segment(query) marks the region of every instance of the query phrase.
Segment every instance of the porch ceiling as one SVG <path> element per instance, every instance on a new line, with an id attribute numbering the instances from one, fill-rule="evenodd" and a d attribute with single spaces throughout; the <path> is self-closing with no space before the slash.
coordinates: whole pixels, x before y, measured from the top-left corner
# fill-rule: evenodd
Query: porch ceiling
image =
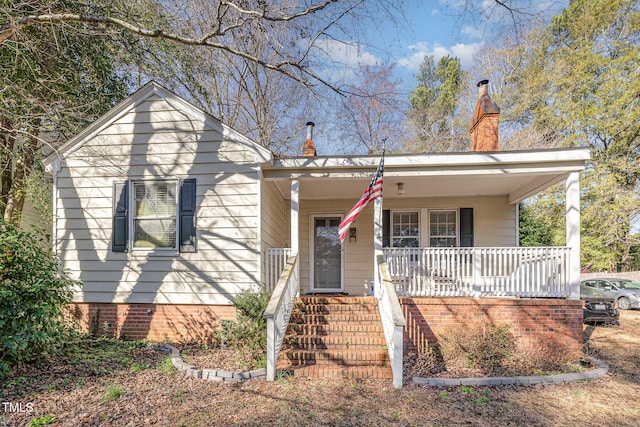
<path id="1" fill-rule="evenodd" d="M 569 173 L 584 170 L 585 162 L 590 158 L 588 149 L 567 149 L 561 150 L 523 151 L 484 153 L 471 152 L 439 154 L 391 155 L 385 156 L 384 189 L 384 198 L 466 197 L 475 196 L 508 196 L 510 203 L 516 203 L 566 178 Z M 300 157 L 277 160 L 263 170 L 264 178 L 275 182 L 279 190 L 286 199 L 290 198 L 290 179 L 300 179 L 300 198 L 320 200 L 358 198 L 374 173 L 379 161 L 379 156 L 345 157 L 331 157 L 310 158 Z M 404 195 L 397 194 L 397 183 L 404 183 Z"/>

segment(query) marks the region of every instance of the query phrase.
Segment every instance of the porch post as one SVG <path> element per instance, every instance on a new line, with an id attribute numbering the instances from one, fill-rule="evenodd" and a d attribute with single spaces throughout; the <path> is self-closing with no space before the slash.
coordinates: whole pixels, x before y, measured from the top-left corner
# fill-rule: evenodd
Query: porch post
<path id="1" fill-rule="evenodd" d="M 374 295 L 378 296 L 378 292 L 381 286 L 380 277 L 378 273 L 378 255 L 383 255 L 382 230 L 382 197 L 374 199 L 374 258 L 373 262 L 374 270 Z"/>
<path id="2" fill-rule="evenodd" d="M 579 180 L 579 172 L 573 172 L 567 178 L 565 184 L 566 210 L 566 245 L 570 248 L 569 263 L 569 279 L 570 291 L 569 298 L 575 300 L 580 299 L 580 291 L 579 287 L 580 277 L 580 207 Z"/>
<path id="3" fill-rule="evenodd" d="M 299 181 L 295 179 L 291 181 L 291 197 L 290 220 L 290 230 L 291 248 L 292 254 L 299 254 Z M 299 278 L 299 262 L 297 262 L 295 268 L 295 277 Z M 300 282 L 297 287 L 302 291 L 302 286 Z"/>

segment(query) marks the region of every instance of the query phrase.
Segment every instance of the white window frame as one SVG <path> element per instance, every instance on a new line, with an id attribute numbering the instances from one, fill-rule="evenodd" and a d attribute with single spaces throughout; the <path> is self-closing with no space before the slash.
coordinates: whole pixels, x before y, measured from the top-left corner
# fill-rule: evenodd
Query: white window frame
<path id="1" fill-rule="evenodd" d="M 180 180 L 174 179 L 136 179 L 130 181 L 129 201 L 130 211 L 128 226 L 128 234 L 129 246 L 132 252 L 139 254 L 147 254 L 174 255 L 179 253 L 179 243 L 180 239 L 179 232 Z M 136 184 L 148 184 L 150 183 L 160 183 L 173 184 L 175 188 L 175 197 L 176 199 L 174 220 L 175 218 L 175 242 L 174 247 L 135 247 L 135 222 L 137 218 L 135 194 L 135 190 Z M 170 219 L 171 215 L 165 218 Z"/>
<path id="2" fill-rule="evenodd" d="M 401 210 L 391 210 L 390 215 L 390 228 L 389 232 L 390 240 L 390 247 L 395 247 L 394 242 L 395 238 L 410 238 L 417 237 L 418 241 L 418 247 L 422 247 L 421 230 L 421 213 L 420 209 L 405 209 Z M 413 213 L 417 214 L 417 227 L 418 231 L 416 236 L 395 236 L 393 232 L 394 232 L 394 214 L 398 214 L 407 213 Z"/>
<path id="3" fill-rule="evenodd" d="M 443 239 L 447 238 L 451 238 L 453 236 L 447 236 L 431 235 L 431 228 L 432 224 L 431 219 L 431 214 L 434 212 L 453 212 L 455 215 L 454 228 L 455 226 L 455 245 L 451 247 L 459 247 L 460 241 L 460 214 L 458 208 L 440 208 L 436 209 L 429 209 L 427 213 L 428 216 L 427 221 L 427 242 L 429 247 L 440 247 L 438 246 L 431 246 L 431 238 L 439 238 Z"/>

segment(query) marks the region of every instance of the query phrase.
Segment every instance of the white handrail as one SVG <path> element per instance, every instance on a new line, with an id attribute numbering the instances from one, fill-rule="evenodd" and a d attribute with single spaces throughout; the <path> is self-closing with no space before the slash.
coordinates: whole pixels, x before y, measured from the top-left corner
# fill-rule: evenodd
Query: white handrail
<path id="1" fill-rule="evenodd" d="M 404 329 L 406 322 L 396 292 L 395 288 L 391 280 L 383 255 L 376 256 L 377 264 L 377 273 L 380 279 L 374 291 L 377 298 L 384 331 L 387 344 L 387 348 L 391 364 L 393 379 L 393 384 L 395 388 L 402 388 L 403 378 L 403 341 Z"/>
<path id="2" fill-rule="evenodd" d="M 297 262 L 297 254 L 293 254 L 288 257 L 286 264 L 278 281 L 272 295 L 264 314 L 264 317 L 267 321 L 267 381 L 275 381 L 276 364 L 289 321 L 296 296 L 299 288 L 297 270 L 296 266 Z"/>

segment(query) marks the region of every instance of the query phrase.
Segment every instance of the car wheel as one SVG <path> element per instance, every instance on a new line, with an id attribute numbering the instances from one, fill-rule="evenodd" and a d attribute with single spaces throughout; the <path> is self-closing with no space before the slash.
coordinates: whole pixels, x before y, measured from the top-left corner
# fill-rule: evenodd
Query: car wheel
<path id="1" fill-rule="evenodd" d="M 627 310 L 630 309 L 630 304 L 631 306 L 629 299 L 625 297 L 622 297 L 618 299 L 618 308 L 623 310 Z"/>

